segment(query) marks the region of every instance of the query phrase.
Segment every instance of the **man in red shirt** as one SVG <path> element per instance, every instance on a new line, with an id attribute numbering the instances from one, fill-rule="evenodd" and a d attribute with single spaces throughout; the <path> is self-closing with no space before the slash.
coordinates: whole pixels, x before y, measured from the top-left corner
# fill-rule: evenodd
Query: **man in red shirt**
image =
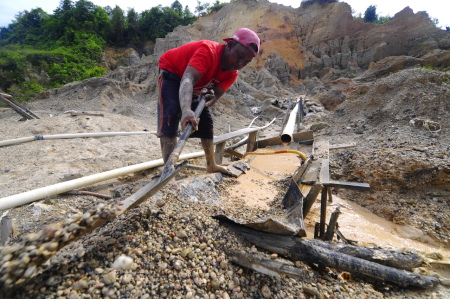
<path id="1" fill-rule="evenodd" d="M 159 59 L 159 74 L 158 135 L 164 162 L 167 162 L 170 155 L 175 148 L 180 120 L 183 130 L 189 122 L 191 123 L 195 132 L 189 137 L 200 138 L 205 154 L 207 165 L 207 172 L 215 172 L 230 173 L 226 168 L 216 164 L 214 157 L 213 132 L 213 121 L 208 107 L 213 105 L 237 79 L 238 71 L 246 65 L 258 54 L 260 47 L 260 40 L 256 33 L 247 28 L 239 28 L 232 37 L 224 39 L 227 44 L 221 44 L 213 41 L 205 40 L 191 42 L 165 52 Z M 194 111 L 199 99 L 200 92 L 205 87 L 212 93 L 206 96 L 208 100 L 200 116 L 200 121 L 196 119 Z"/>

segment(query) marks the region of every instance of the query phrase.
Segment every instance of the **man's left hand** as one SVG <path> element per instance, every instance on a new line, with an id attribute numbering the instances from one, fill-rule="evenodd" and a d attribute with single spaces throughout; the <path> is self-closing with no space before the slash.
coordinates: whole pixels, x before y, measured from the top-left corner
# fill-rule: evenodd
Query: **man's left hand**
<path id="1" fill-rule="evenodd" d="M 215 104 L 218 100 L 218 98 L 213 94 L 206 94 L 205 97 L 207 100 L 206 104 L 205 102 L 205 107 L 209 107 Z"/>

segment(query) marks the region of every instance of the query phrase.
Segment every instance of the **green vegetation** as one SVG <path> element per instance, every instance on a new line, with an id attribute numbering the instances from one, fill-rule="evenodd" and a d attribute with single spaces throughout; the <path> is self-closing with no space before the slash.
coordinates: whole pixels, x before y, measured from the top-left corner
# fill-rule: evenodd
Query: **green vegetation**
<path id="1" fill-rule="evenodd" d="M 118 47 L 130 46 L 134 48 L 141 53 L 145 53 L 144 46 L 149 40 L 153 42 L 158 38 L 163 37 L 177 26 L 192 24 L 197 18 L 187 7 L 183 8 L 181 3 L 177 0 L 168 7 L 155 6 L 138 14 L 132 7 L 125 12 L 119 7 L 100 7 L 87 0 L 61 0 L 60 4 L 51 15 L 39 8 L 31 9 L 19 13 L 14 21 L 6 27 L 0 27 L 0 89 L 13 95 L 18 100 L 30 100 L 38 93 L 49 88 L 55 88 L 74 81 L 80 81 L 88 78 L 104 75 L 107 70 L 99 66 L 105 46 Z M 221 8 L 227 3 L 202 4 L 198 1 L 197 11 L 199 15 L 208 14 Z"/>
<path id="2" fill-rule="evenodd" d="M 364 22 L 368 22 L 378 24 L 383 24 L 389 22 L 393 18 L 389 16 L 378 16 L 378 14 L 376 12 L 376 6 L 372 5 L 370 5 L 366 10 L 363 18 L 360 16 L 364 21 Z"/>
<path id="3" fill-rule="evenodd" d="M 374 23 L 378 20 L 378 16 L 376 12 L 376 6 L 372 5 L 370 5 L 366 10 L 364 14 L 364 21 L 366 22 L 370 22 Z"/>

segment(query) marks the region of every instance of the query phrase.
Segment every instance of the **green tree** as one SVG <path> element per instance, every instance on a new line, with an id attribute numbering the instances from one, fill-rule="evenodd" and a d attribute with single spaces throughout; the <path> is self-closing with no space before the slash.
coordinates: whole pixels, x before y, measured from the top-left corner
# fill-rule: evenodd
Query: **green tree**
<path id="1" fill-rule="evenodd" d="M 178 0 L 176 0 L 176 1 L 172 3 L 170 7 L 181 15 L 183 10 L 183 8 L 181 4 Z"/>
<path id="2" fill-rule="evenodd" d="M 364 20 L 365 22 L 369 22 L 373 23 L 377 22 L 378 18 L 378 16 L 376 13 L 376 6 L 372 5 L 370 5 L 366 10 L 364 14 Z"/>
<path id="3" fill-rule="evenodd" d="M 36 8 L 29 11 L 26 10 L 17 14 L 15 20 L 8 26 L 8 30 L 4 31 L 7 43 L 28 44 L 33 44 L 37 43 L 41 40 L 42 32 L 46 21 L 49 17 L 47 13 L 40 8 Z"/>
<path id="4" fill-rule="evenodd" d="M 112 34 L 111 41 L 113 45 L 120 46 L 124 46 L 125 44 L 124 34 L 126 29 L 125 26 L 125 19 L 123 10 L 118 6 L 115 6 L 111 13 L 112 15 L 111 20 L 112 30 Z"/>
<path id="5" fill-rule="evenodd" d="M 135 45 L 139 45 L 139 46 L 143 44 L 143 39 L 142 41 L 139 22 L 139 14 L 132 8 L 130 8 L 127 13 L 126 20 L 126 26 L 124 39 L 127 44 Z"/>
<path id="6" fill-rule="evenodd" d="M 198 0 L 197 1 L 197 5 L 195 9 L 195 13 L 196 13 L 200 16 L 205 15 L 209 13 L 208 10 L 210 8 L 211 4 L 209 3 L 202 3 Z"/>
<path id="7" fill-rule="evenodd" d="M 124 46 L 131 45 L 143 48 L 144 44 L 149 40 L 155 41 L 157 37 L 163 37 L 179 25 L 187 25 L 193 23 L 197 17 L 186 7 L 183 9 L 181 3 L 177 0 L 169 7 L 158 6 L 139 14 L 133 9 L 129 9 L 125 18 L 124 12 L 119 6 L 102 8 L 87 0 L 61 0 L 59 5 L 52 14 L 48 14 L 39 8 L 19 13 L 14 21 L 6 27 L 0 28 L 0 88 L 8 92 L 13 92 L 19 99 L 29 99 L 36 93 L 46 88 L 58 87 L 65 84 L 104 74 L 106 70 L 99 66 L 99 62 L 106 44 L 117 46 Z M 31 73 L 41 73 L 46 72 L 50 76 L 50 81 L 29 80 Z M 217 10 L 223 4 L 217 1 L 212 7 Z"/>
<path id="8" fill-rule="evenodd" d="M 167 33 L 172 32 L 174 28 L 183 23 L 183 19 L 181 15 L 175 10 L 170 7 L 163 7 L 159 5 L 141 13 L 140 24 L 141 31 L 145 39 L 149 39 L 153 41 L 157 38 L 164 37 Z"/>
<path id="9" fill-rule="evenodd" d="M 188 6 L 185 6 L 182 16 L 182 18 L 183 20 L 181 25 L 188 25 L 193 23 L 197 18 L 189 9 Z"/>

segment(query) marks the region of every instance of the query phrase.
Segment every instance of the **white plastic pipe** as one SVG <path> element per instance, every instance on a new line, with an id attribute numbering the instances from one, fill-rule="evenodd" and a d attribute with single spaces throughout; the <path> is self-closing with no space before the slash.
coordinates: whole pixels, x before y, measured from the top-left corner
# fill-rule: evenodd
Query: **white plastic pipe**
<path id="1" fill-rule="evenodd" d="M 48 186 L 10 196 L 6 197 L 0 199 L 0 211 L 16 207 L 51 196 L 67 192 L 79 188 L 97 183 L 103 181 L 125 175 L 131 173 L 138 172 L 147 169 L 153 168 L 164 164 L 163 159 L 160 159 L 116 169 L 105 172 L 92 175 Z M 185 160 L 204 156 L 204 151 L 181 155 L 178 160 Z"/>
<path id="2" fill-rule="evenodd" d="M 65 134 L 51 135 L 38 135 L 13 139 L 8 140 L 0 141 L 0 146 L 4 146 L 33 141 L 38 140 L 42 140 L 65 139 L 78 138 L 101 137 L 119 136 L 130 135 L 152 134 L 156 134 L 156 131 L 139 131 L 135 132 L 110 132 L 88 133 Z"/>
<path id="3" fill-rule="evenodd" d="M 293 133 L 297 117 L 299 107 L 299 103 L 300 101 L 298 100 L 292 111 L 290 113 L 289 118 L 285 126 L 281 135 L 281 141 L 284 143 L 289 143 L 292 141 L 293 137 Z"/>

